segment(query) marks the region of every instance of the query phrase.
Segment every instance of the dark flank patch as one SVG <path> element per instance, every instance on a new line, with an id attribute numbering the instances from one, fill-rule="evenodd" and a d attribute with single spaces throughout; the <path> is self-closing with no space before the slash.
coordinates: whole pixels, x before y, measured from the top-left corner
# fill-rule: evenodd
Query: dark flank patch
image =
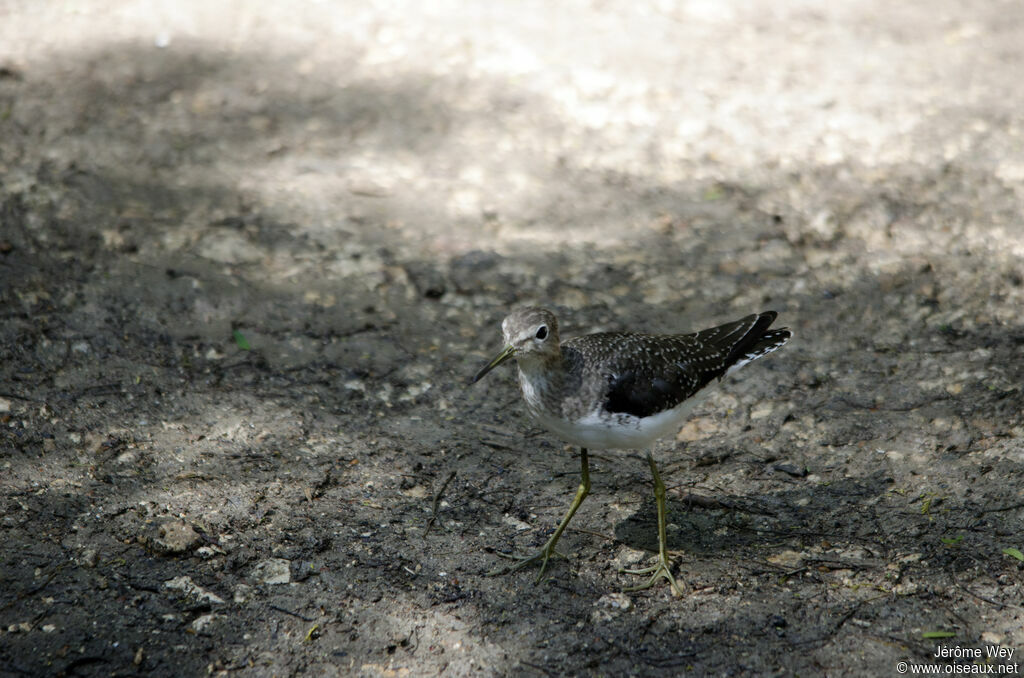
<path id="1" fill-rule="evenodd" d="M 700 389 L 694 376 L 681 371 L 674 375 L 675 379 L 670 380 L 663 377 L 652 377 L 636 371 L 628 371 L 613 377 L 610 381 L 604 407 L 607 412 L 628 414 L 640 417 L 646 417 L 671 408 L 678 404 Z"/>

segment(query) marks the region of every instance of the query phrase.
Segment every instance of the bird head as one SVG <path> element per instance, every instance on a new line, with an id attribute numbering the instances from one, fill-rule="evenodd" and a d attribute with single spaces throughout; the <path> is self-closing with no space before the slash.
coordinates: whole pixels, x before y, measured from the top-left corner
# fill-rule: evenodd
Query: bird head
<path id="1" fill-rule="evenodd" d="M 545 309 L 536 307 L 528 307 L 514 311 L 502 321 L 502 329 L 505 345 L 503 350 L 474 376 L 472 383 L 476 382 L 496 367 L 513 357 L 520 361 L 543 360 L 560 354 L 557 319 L 551 312 Z"/>

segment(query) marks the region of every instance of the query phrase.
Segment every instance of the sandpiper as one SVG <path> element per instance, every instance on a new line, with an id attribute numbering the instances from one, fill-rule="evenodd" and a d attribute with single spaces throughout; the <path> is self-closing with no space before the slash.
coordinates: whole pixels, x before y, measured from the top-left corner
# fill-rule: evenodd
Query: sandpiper
<path id="1" fill-rule="evenodd" d="M 696 403 L 695 397 L 713 381 L 783 346 L 793 334 L 786 328 L 768 329 L 778 315 L 773 311 L 749 315 L 739 320 L 691 334 L 655 335 L 624 332 L 596 333 L 560 341 L 556 316 L 544 308 L 529 307 L 512 312 L 502 323 L 505 348 L 473 377 L 473 384 L 510 357 L 517 361 L 520 387 L 530 413 L 542 426 L 566 441 L 581 448 L 581 482 L 569 510 L 545 545 L 534 554 L 507 557 L 518 562 L 488 572 L 492 575 L 513 572 L 540 561 L 539 583 L 551 557 L 559 554 L 554 546 L 590 490 L 588 449 L 647 449 L 656 439 L 677 431 Z M 659 578 L 667 579 L 674 595 L 683 595 L 671 572 L 666 545 L 666 492 L 650 450 L 646 455 L 653 477 L 658 522 L 659 556 L 653 567 L 621 572 L 652 575 L 648 581 L 625 591 L 649 589 Z"/>

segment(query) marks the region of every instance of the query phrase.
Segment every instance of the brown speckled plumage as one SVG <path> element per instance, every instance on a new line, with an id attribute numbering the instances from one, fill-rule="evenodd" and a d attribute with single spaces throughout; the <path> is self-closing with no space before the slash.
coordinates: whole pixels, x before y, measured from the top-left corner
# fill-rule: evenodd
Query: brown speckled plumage
<path id="1" fill-rule="evenodd" d="M 510 557 L 516 564 L 494 570 L 491 574 L 513 572 L 532 563 L 541 563 L 540 581 L 561 535 L 590 490 L 588 448 L 640 448 L 677 429 L 695 402 L 695 396 L 712 381 L 782 346 L 792 336 L 787 328 L 768 330 L 777 315 L 772 310 L 709 329 L 686 335 L 651 335 L 631 333 L 599 333 L 559 341 L 557 318 L 543 308 L 524 308 L 509 314 L 502 323 L 505 349 L 473 377 L 474 383 L 498 365 L 513 358 L 517 361 L 521 391 L 532 415 L 550 431 L 581 448 L 581 482 L 569 510 L 545 545 L 534 554 Z M 659 553 L 657 563 L 651 567 L 628 570 L 624 573 L 650 575 L 648 582 L 627 591 L 648 589 L 660 578 L 667 579 L 674 595 L 684 594 L 671 571 L 666 534 L 666 490 L 650 451 L 647 458 L 653 477 L 658 520 Z"/>
<path id="2" fill-rule="evenodd" d="M 787 328 L 768 330 L 777 313 L 771 311 L 747 316 L 739 320 L 691 334 L 664 335 L 612 332 L 586 335 L 559 342 L 557 318 L 543 308 L 525 308 L 512 312 L 503 323 L 504 337 L 518 363 L 520 384 L 530 412 L 543 424 L 571 442 L 598 447 L 635 447 L 644 442 L 644 420 L 665 413 L 679 425 L 687 413 L 681 410 L 677 419 L 669 414 L 715 379 L 782 346 L 792 336 Z M 609 436 L 591 435 L 585 440 L 572 435 L 573 429 L 603 427 L 609 431 Z M 614 433 L 619 430 L 636 432 L 624 437 Z M 540 328 L 547 328 L 543 339 L 536 338 Z M 658 425 L 652 433 L 663 434 L 664 428 Z"/>

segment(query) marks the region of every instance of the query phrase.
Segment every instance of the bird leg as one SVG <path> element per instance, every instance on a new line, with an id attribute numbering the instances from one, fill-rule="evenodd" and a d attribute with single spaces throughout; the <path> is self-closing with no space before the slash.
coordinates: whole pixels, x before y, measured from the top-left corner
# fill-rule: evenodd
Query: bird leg
<path id="1" fill-rule="evenodd" d="M 645 583 L 637 586 L 624 589 L 625 592 L 634 592 L 651 588 L 660 577 L 668 580 L 673 595 L 682 596 L 683 592 L 671 572 L 666 543 L 666 491 L 655 462 L 649 451 L 647 457 L 654 480 L 654 491 L 656 503 L 658 523 L 659 550 L 658 563 L 652 567 L 637 569 L 621 569 L 620 572 L 639 575 L 652 574 L 651 578 Z"/>
<path id="2" fill-rule="evenodd" d="M 555 550 L 555 546 L 563 532 L 589 492 L 590 488 L 588 453 L 586 449 L 581 449 L 581 482 L 578 488 L 574 499 L 567 513 L 553 534 L 541 549 L 530 555 L 521 556 L 498 553 L 499 556 L 518 561 L 509 566 L 496 568 L 488 572 L 488 576 L 515 572 L 535 562 L 540 561 L 541 568 L 535 583 L 539 583 L 542 579 L 549 559 L 553 556 L 565 557 Z"/>

